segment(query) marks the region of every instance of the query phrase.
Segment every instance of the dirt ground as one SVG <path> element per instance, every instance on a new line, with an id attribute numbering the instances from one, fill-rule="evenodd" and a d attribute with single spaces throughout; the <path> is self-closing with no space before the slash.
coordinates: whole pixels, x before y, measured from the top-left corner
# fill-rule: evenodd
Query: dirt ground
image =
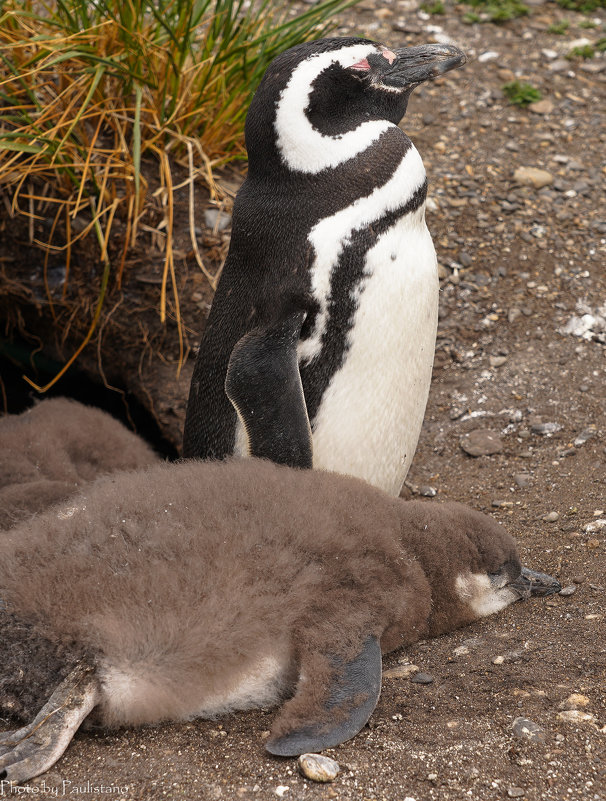
<path id="1" fill-rule="evenodd" d="M 426 496 L 429 504 L 453 498 L 492 514 L 516 535 L 525 564 L 558 576 L 566 592 L 548 599 L 517 604 L 495 617 L 384 659 L 385 671 L 411 663 L 433 680 L 423 685 L 405 677 L 384 677 L 382 696 L 369 723 L 354 740 L 328 752 L 342 767 L 333 784 L 317 785 L 298 774 L 295 760 L 268 757 L 262 748 L 273 714 L 271 710 L 244 714 L 221 721 L 200 721 L 145 730 L 78 734 L 64 758 L 49 773 L 30 783 L 23 794 L 133 799 L 341 799 L 403 801 L 522 798 L 528 801 L 606 800 L 606 324 L 598 310 L 606 305 L 606 53 L 585 61 L 562 59 L 579 38 L 595 41 L 606 34 L 604 8 L 589 17 L 563 10 L 554 3 L 532 2 L 532 16 L 502 24 L 464 25 L 463 8 L 448 6 L 446 15 L 418 15 L 415 2 L 385 1 L 375 13 L 373 1 L 365 0 L 344 19 L 339 34 L 363 33 L 394 47 L 449 37 L 470 54 L 466 67 L 415 92 L 403 125 L 424 157 L 430 184 L 427 220 L 436 244 L 442 275 L 440 324 L 433 383 L 421 439 L 404 494 Z M 166 437 L 174 439 L 182 423 L 192 357 L 178 382 L 166 379 L 155 395 Z M 541 105 L 523 109 L 508 103 L 500 87 L 515 78 L 529 81 L 543 93 Z M 200 336 L 207 299 L 199 290 L 184 306 L 191 344 Z M 551 174 L 544 188 L 523 185 L 513 174 L 519 167 L 536 167 Z M 513 726 L 517 717 L 532 721 L 538 728 L 532 740 L 523 734 L 530 724 Z M 548 32 L 548 27 L 564 18 L 570 23 L 563 36 Z M 493 453 L 469 456 L 470 443 Z M 587 19 L 597 19 L 598 28 L 581 27 Z"/>

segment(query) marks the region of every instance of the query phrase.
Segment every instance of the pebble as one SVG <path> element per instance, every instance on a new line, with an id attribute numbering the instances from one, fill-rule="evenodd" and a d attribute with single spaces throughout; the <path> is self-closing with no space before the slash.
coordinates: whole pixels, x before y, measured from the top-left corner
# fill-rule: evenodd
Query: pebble
<path id="1" fill-rule="evenodd" d="M 555 511 L 553 511 L 543 515 L 541 519 L 545 522 L 556 522 L 560 517 L 559 513 Z"/>
<path id="2" fill-rule="evenodd" d="M 507 787 L 507 793 L 509 797 L 515 798 L 519 798 L 525 796 L 525 790 L 522 788 L 513 786 Z"/>
<path id="3" fill-rule="evenodd" d="M 521 488 L 526 488 L 530 486 L 531 482 L 531 475 L 527 473 L 518 473 L 514 475 L 514 481 L 517 486 Z"/>
<path id="4" fill-rule="evenodd" d="M 206 209 L 204 213 L 204 220 L 207 227 L 213 230 L 222 231 L 228 228 L 231 224 L 231 216 L 228 214 L 217 209 L 211 209 Z"/>
<path id="5" fill-rule="evenodd" d="M 548 69 L 553 72 L 563 72 L 568 71 L 570 67 L 570 63 L 565 59 L 557 59 L 548 65 Z"/>
<path id="6" fill-rule="evenodd" d="M 526 739 L 534 743 L 541 743 L 545 742 L 547 736 L 545 730 L 532 720 L 521 717 L 517 717 L 513 722 L 512 727 L 514 735 L 522 739 Z"/>
<path id="7" fill-rule="evenodd" d="M 477 56 L 477 62 L 483 63 L 495 59 L 499 58 L 499 53 L 496 51 L 486 51 Z"/>
<path id="8" fill-rule="evenodd" d="M 291 788 L 289 786 L 279 785 L 274 789 L 274 794 L 281 798 L 284 797 L 285 793 Z"/>
<path id="9" fill-rule="evenodd" d="M 308 753 L 300 756 L 297 763 L 300 773 L 307 778 L 316 782 L 325 783 L 334 781 L 340 770 L 339 764 L 334 760 L 320 754 Z"/>
<path id="10" fill-rule="evenodd" d="M 497 368 L 503 365 L 507 362 L 507 356 L 490 356 L 489 359 L 490 366 L 493 368 Z"/>
<path id="11" fill-rule="evenodd" d="M 462 436 L 460 440 L 460 447 L 469 455 L 475 457 L 486 455 L 490 455 L 502 452 L 503 448 L 503 444 L 500 436 L 498 432 L 487 429 L 477 429 Z"/>
<path id="12" fill-rule="evenodd" d="M 578 693 L 574 693 L 559 704 L 559 709 L 564 710 L 572 710 L 582 708 L 588 706 L 591 700 L 586 696 Z"/>
<path id="13" fill-rule="evenodd" d="M 546 115 L 551 113 L 554 109 L 554 103 L 548 99 L 544 99 L 533 103 L 528 104 L 528 109 L 532 112 L 539 114 Z"/>
<path id="14" fill-rule="evenodd" d="M 600 541 L 594 538 L 587 540 L 587 547 L 593 549 L 597 549 L 600 545 Z"/>
<path id="15" fill-rule="evenodd" d="M 583 528 L 584 531 L 588 533 L 592 533 L 600 531 L 606 527 L 606 519 L 598 519 L 590 523 L 586 524 Z"/>
<path id="16" fill-rule="evenodd" d="M 419 670 L 418 666 L 411 664 L 403 664 L 386 670 L 382 674 L 383 678 L 406 678 L 414 674 L 417 674 Z"/>
<path id="17" fill-rule="evenodd" d="M 579 448 L 591 439 L 593 439 L 598 433 L 594 425 L 588 428 L 584 428 L 574 442 L 575 448 Z"/>
<path id="18" fill-rule="evenodd" d="M 575 585 L 569 585 L 565 587 L 558 593 L 562 596 L 567 597 L 572 595 L 576 592 L 576 588 L 577 589 Z"/>
<path id="19" fill-rule="evenodd" d="M 562 721 L 571 723 L 586 722 L 595 722 L 595 715 L 575 709 L 571 710 L 562 711 L 557 714 L 557 718 Z"/>
<path id="20" fill-rule="evenodd" d="M 518 167 L 515 171 L 513 177 L 514 181 L 523 186 L 531 186 L 536 189 L 540 189 L 545 186 L 551 185 L 554 180 L 554 176 L 549 171 L 534 167 Z"/>
<path id="21" fill-rule="evenodd" d="M 459 255 L 459 260 L 463 267 L 469 267 L 471 264 L 473 260 L 471 256 L 471 255 L 464 251 L 462 251 Z"/>
<path id="22" fill-rule="evenodd" d="M 433 676 L 424 672 L 420 672 L 411 677 L 411 681 L 415 683 L 424 684 L 430 684 L 434 682 Z"/>
<path id="23" fill-rule="evenodd" d="M 533 433 L 545 436 L 549 436 L 561 430 L 562 429 L 562 425 L 556 422 L 536 422 L 531 425 L 531 429 L 532 433 Z"/>

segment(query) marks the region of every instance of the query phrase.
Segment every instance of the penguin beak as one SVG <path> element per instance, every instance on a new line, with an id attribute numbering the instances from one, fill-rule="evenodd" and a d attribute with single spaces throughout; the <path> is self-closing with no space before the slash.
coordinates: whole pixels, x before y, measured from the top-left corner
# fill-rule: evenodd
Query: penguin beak
<path id="1" fill-rule="evenodd" d="M 404 48 L 395 51 L 396 57 L 389 72 L 385 74 L 389 84 L 397 86 L 414 86 L 463 65 L 467 60 L 465 54 L 458 48 L 453 45 L 435 44 L 424 45 Z"/>
<path id="2" fill-rule="evenodd" d="M 508 589 L 513 590 L 521 600 L 532 597 L 543 597 L 560 592 L 562 588 L 560 583 L 554 578 L 546 574 L 530 570 L 523 567 L 521 573 L 518 578 L 512 581 L 507 584 Z"/>

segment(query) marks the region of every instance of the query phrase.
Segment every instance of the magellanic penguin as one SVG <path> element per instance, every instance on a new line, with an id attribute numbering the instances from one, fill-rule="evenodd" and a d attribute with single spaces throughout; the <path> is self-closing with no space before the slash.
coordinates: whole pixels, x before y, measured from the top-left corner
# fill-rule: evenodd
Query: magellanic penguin
<path id="1" fill-rule="evenodd" d="M 47 399 L 18 415 L 8 415 L 0 418 L 0 529 L 8 528 L 17 522 L 77 492 L 100 475 L 115 471 L 140 468 L 153 464 L 160 459 L 147 444 L 104 411 L 64 398 Z"/>
<path id="2" fill-rule="evenodd" d="M 433 360 L 437 319 L 438 287 L 436 256 L 424 215 L 427 181 L 420 155 L 398 124 L 405 113 L 410 93 L 419 84 L 463 64 L 466 57 L 454 46 L 436 44 L 392 50 L 368 40 L 335 37 L 299 45 L 278 56 L 269 67 L 253 99 L 245 122 L 249 173 L 235 200 L 230 248 L 203 337 L 192 379 L 184 433 L 183 456 L 207 459 L 249 454 L 247 431 L 229 401 L 223 385 L 234 346 L 251 331 L 261 344 L 266 335 L 273 341 L 262 362 L 266 410 L 279 405 L 277 417 L 288 419 L 282 386 L 300 382 L 313 435 L 313 467 L 359 476 L 392 495 L 399 494 L 417 443 L 427 399 Z"/>
<path id="3" fill-rule="evenodd" d="M 265 747 L 273 754 L 288 756 L 329 748 L 354 736 L 368 720 L 378 700 L 381 682 L 381 653 L 436 635 L 497 611 L 519 598 L 559 590 L 556 580 L 521 569 L 513 539 L 494 520 L 460 505 L 408 502 L 391 497 L 356 478 L 277 465 L 265 460 L 248 459 L 219 462 L 188 461 L 100 478 L 65 507 L 55 507 L 0 535 L 0 713 L 35 719 L 20 730 L 0 734 L 0 778 L 19 783 L 48 769 L 61 755 L 86 716 L 106 727 L 216 716 L 239 710 L 283 703 Z"/>

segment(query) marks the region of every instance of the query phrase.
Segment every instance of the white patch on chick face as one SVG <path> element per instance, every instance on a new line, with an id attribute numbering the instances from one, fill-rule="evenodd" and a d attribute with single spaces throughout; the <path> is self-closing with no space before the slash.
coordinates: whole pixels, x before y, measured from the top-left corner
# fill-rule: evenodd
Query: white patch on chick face
<path id="1" fill-rule="evenodd" d="M 520 597 L 516 592 L 507 585 L 507 578 L 503 575 L 502 582 L 497 579 L 497 584 L 485 573 L 475 573 L 467 572 L 458 575 L 455 581 L 455 589 L 462 602 L 469 606 L 478 617 L 484 617 L 498 612 Z"/>

